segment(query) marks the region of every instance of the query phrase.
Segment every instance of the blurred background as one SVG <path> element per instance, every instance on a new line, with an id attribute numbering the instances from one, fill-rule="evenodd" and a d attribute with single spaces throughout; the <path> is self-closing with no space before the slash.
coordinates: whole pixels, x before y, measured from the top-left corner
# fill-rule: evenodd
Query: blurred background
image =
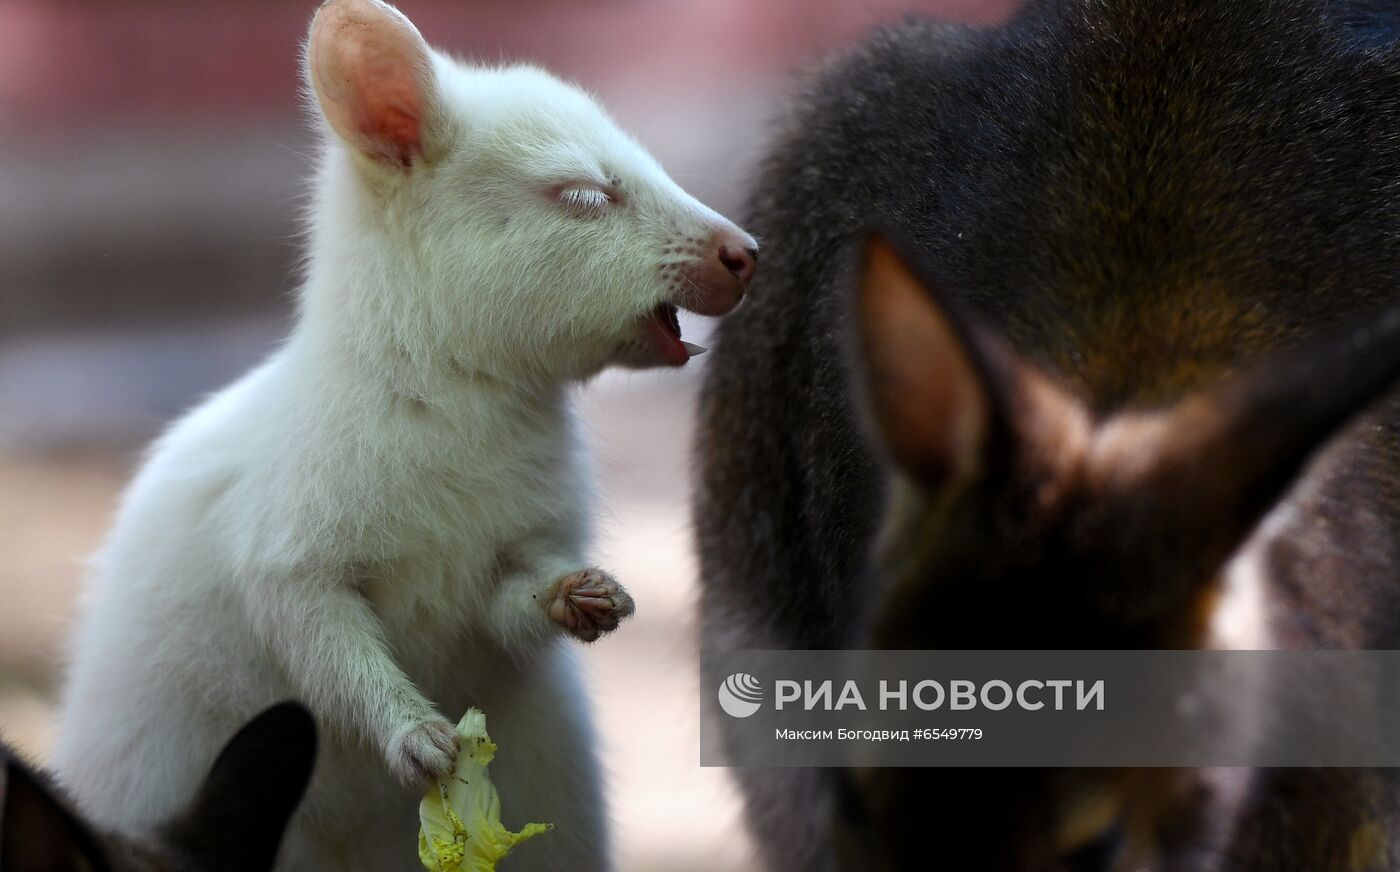
<path id="1" fill-rule="evenodd" d="M 298 50 L 314 1 L 242 0 L 87 2 L 0 0 L 0 661 L 0 735 L 40 761 L 50 747 L 66 629 L 80 591 L 84 559 L 96 546 L 145 442 L 174 416 L 260 359 L 285 332 L 297 279 L 298 213 L 314 147 L 298 106 Z M 1016 0 L 404 0 L 399 4 L 432 44 L 471 59 L 535 61 L 593 91 L 693 195 L 740 220 L 746 191 L 775 114 L 796 73 L 874 25 L 913 10 L 948 18 L 994 22 L 1007 13 Z M 695 394 L 705 357 L 677 372 L 606 375 L 580 394 L 603 480 L 596 560 L 617 573 L 638 599 L 638 617 L 589 653 L 602 729 L 623 871 L 752 869 L 737 802 L 723 771 L 699 768 L 694 621 L 697 581 L 688 528 L 688 451 Z M 708 326 L 691 318 L 685 334 L 702 341 Z"/>

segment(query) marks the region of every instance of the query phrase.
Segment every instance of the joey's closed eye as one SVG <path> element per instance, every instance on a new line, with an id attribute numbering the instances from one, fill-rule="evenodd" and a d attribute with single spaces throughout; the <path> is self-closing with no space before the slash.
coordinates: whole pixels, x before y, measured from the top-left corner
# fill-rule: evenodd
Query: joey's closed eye
<path id="1" fill-rule="evenodd" d="M 559 203 L 570 213 L 578 217 L 588 218 L 601 216 L 611 206 L 616 202 L 614 195 L 597 187 L 587 186 L 570 186 L 560 189 L 558 196 Z"/>

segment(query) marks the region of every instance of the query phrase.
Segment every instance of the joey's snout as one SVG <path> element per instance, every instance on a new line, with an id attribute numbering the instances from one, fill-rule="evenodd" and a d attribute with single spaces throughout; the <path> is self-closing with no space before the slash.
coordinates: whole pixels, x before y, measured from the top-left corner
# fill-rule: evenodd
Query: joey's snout
<path id="1" fill-rule="evenodd" d="M 630 344 L 617 361 L 625 365 L 637 367 L 684 365 L 692 357 L 705 351 L 703 347 L 681 339 L 681 325 L 676 312 L 678 306 L 705 316 L 723 316 L 738 306 L 757 268 L 757 245 L 751 236 L 726 221 L 722 226 L 705 236 L 688 238 L 683 242 L 673 242 L 664 249 L 667 259 L 660 270 L 666 285 L 664 299 L 640 319 L 638 330 L 641 342 Z"/>
<path id="2" fill-rule="evenodd" d="M 733 226 L 715 231 L 703 244 L 697 246 L 697 258 L 681 270 L 681 287 L 675 301 L 684 308 L 702 315 L 717 316 L 726 314 L 738 305 L 757 269 L 758 246 L 751 236 L 738 228 Z"/>

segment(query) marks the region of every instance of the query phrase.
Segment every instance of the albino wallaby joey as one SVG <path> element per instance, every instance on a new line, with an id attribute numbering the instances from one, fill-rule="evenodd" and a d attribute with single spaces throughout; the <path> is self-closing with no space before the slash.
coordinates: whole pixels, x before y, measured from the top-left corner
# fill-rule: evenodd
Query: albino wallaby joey
<path id="1" fill-rule="evenodd" d="M 313 17 L 305 53 L 306 87 L 326 136 L 309 217 L 309 248 L 297 322 L 288 340 L 266 362 L 189 413 L 158 441 L 125 495 L 111 535 L 99 553 L 76 635 L 54 764 L 81 808 L 103 827 L 134 828 L 160 820 L 185 804 L 226 731 L 269 701 L 290 696 L 306 701 L 323 728 L 323 764 L 291 824 L 279 869 L 415 869 L 416 801 L 429 780 L 450 772 L 458 748 L 453 723 L 471 704 L 486 710 L 501 748 L 492 772 L 512 818 L 556 823 L 556 832 L 521 847 L 518 865 L 533 870 L 599 870 L 609 866 L 606 812 L 581 674 L 569 640 L 594 641 L 632 613 L 634 603 L 617 580 L 585 559 L 588 521 L 593 512 L 569 397 L 576 383 L 609 366 L 682 365 L 698 349 L 681 340 L 676 307 L 718 316 L 737 306 L 757 265 L 753 238 L 681 190 L 583 91 L 529 66 L 476 67 L 432 50 L 403 14 L 376 0 L 330 0 Z"/>
<path id="2" fill-rule="evenodd" d="M 307 709 L 296 703 L 282 703 L 268 709 L 244 726 L 222 749 L 189 805 L 171 818 L 138 834 L 116 834 L 88 825 L 50 781 L 0 745 L 5 772 L 0 794 L 0 868 L 7 872 L 264 872 L 273 868 L 286 825 L 302 797 L 315 765 L 317 735 L 314 721 Z"/>
<path id="3" fill-rule="evenodd" d="M 705 643 L 713 648 L 1400 648 L 1400 403 L 1390 387 L 1400 373 L 1400 308 L 1400 262 L 1400 13 L 1395 4 L 1341 0 L 1041 0 L 998 27 L 975 29 L 916 21 L 888 29 L 823 70 L 798 103 L 765 168 L 753 209 L 768 261 L 749 308 L 723 325 L 700 411 L 702 482 L 696 513 L 706 591 Z M 1124 771 L 894 769 L 748 771 L 738 772 L 770 868 L 1014 872 L 1392 870 L 1400 867 L 1400 777 L 1390 770 Z"/>

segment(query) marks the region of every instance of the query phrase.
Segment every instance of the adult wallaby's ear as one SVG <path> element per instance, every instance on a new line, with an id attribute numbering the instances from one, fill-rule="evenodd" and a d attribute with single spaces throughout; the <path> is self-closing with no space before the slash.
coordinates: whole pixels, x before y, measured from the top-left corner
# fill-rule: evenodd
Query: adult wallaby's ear
<path id="1" fill-rule="evenodd" d="M 437 87 L 428 47 L 414 25 L 396 9 L 378 0 L 327 0 L 316 13 L 311 24 L 306 53 L 306 75 L 328 124 L 343 141 L 378 163 L 409 169 L 431 151 L 431 141 L 439 120 Z"/>
<path id="2" fill-rule="evenodd" d="M 857 290 L 858 341 L 868 405 L 879 433 L 894 462 L 932 489 L 939 489 L 974 476 L 986 462 L 988 450 L 1004 428 L 1002 391 L 980 341 L 943 301 L 936 300 L 929 283 L 884 235 L 872 235 L 866 242 Z"/>
<path id="3" fill-rule="evenodd" d="M 0 751 L 0 759 L 4 760 L 4 777 L 3 792 L 0 796 L 0 869 L 4 872 L 79 872 L 83 870 L 102 872 L 111 868 L 98 838 L 55 794 L 43 779 L 18 760 Z"/>
<path id="4" fill-rule="evenodd" d="M 895 462 L 932 492 L 967 482 L 1030 451 L 1050 454 L 1063 431 L 1082 429 L 1085 413 L 1079 402 L 994 337 L 966 319 L 908 254 L 912 249 L 878 233 L 866 241 L 857 294 L 857 335 L 866 401 L 880 437 Z"/>
<path id="5" fill-rule="evenodd" d="M 168 839 L 182 849 L 197 869 L 257 872 L 273 868 L 287 822 L 301 800 L 314 768 L 317 746 L 316 726 L 310 713 L 298 703 L 285 702 L 268 709 L 244 726 L 224 747 L 187 811 L 168 828 Z"/>
<path id="6" fill-rule="evenodd" d="M 1168 533 L 1172 548 L 1214 566 L 1237 548 L 1298 477 L 1309 459 L 1337 432 L 1400 378 L 1400 306 L 1366 317 L 1335 334 L 1270 358 L 1242 373 L 1188 397 L 1163 412 L 1125 416 L 1104 425 L 1093 462 L 1094 475 L 1120 493 L 1141 493 L 1150 496 L 1151 506 L 1136 523 Z"/>

